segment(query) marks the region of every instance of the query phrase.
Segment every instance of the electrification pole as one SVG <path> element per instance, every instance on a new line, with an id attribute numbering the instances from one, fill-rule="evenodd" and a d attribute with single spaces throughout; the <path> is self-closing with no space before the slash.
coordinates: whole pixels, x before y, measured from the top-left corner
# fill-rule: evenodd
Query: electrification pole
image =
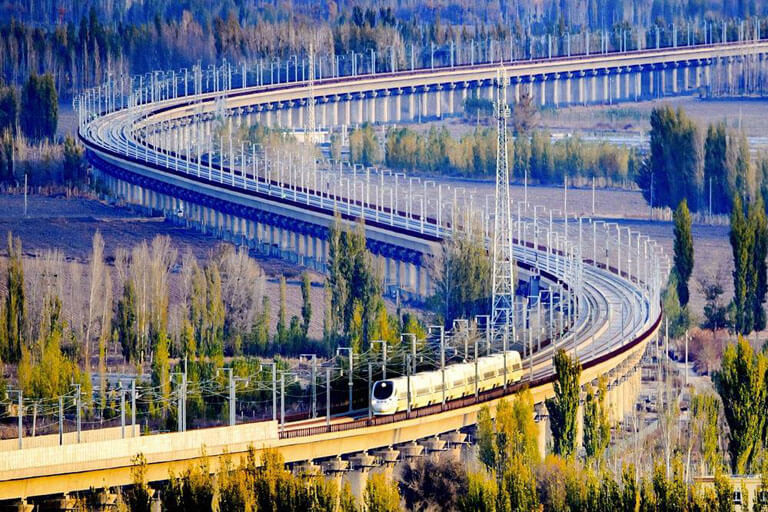
<path id="1" fill-rule="evenodd" d="M 509 171 L 507 147 L 507 119 L 509 115 L 509 108 L 507 104 L 506 90 L 507 76 L 502 68 L 497 73 L 496 83 L 497 89 L 496 114 L 497 120 L 497 155 L 495 197 L 495 213 L 493 246 L 492 305 L 492 325 L 497 332 L 502 332 L 511 325 L 514 338 L 514 274 L 513 270 L 514 265 L 512 257 L 511 204 L 509 184 Z"/>

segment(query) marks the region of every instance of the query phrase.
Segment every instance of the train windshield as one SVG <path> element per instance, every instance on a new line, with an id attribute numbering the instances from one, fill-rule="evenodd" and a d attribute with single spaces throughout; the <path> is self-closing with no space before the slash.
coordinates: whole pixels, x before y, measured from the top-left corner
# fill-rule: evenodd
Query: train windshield
<path id="1" fill-rule="evenodd" d="M 385 400 L 391 397 L 393 393 L 394 387 L 391 381 L 388 380 L 384 381 L 379 381 L 375 383 L 373 390 L 373 395 L 375 399 L 381 400 Z"/>

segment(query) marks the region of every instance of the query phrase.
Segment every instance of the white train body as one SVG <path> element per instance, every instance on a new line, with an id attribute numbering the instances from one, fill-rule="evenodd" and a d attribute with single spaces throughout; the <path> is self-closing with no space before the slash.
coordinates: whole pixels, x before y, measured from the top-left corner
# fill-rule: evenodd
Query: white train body
<path id="1" fill-rule="evenodd" d="M 377 415 L 387 415 L 408 409 L 408 376 L 402 376 L 396 378 L 377 381 L 373 384 L 371 402 L 373 413 Z M 410 386 L 411 408 L 417 408 L 441 402 L 443 397 L 441 370 L 421 372 L 410 377 Z M 449 400 L 475 394 L 475 362 L 454 364 L 445 367 L 445 399 Z M 478 358 L 477 367 L 478 390 L 483 391 L 504 385 L 504 353 Z M 520 354 L 515 351 L 506 351 L 507 385 L 522 380 L 523 372 Z"/>

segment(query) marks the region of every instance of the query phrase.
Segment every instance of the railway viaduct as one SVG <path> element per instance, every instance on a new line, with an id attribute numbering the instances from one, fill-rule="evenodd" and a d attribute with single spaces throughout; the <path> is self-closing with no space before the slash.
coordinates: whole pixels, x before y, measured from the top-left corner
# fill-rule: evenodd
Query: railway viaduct
<path id="1" fill-rule="evenodd" d="M 79 99 L 80 135 L 91 161 L 113 192 L 129 203 L 161 212 L 179 222 L 323 271 L 327 254 L 327 232 L 335 216 L 350 224 L 363 218 L 369 248 L 380 261 L 389 285 L 416 300 L 430 293 L 428 263 L 446 238 L 475 229 L 487 236 L 490 214 L 465 192 L 375 169 L 352 168 L 335 163 L 319 164 L 257 154 L 255 148 L 229 147 L 222 138 L 216 151 L 209 143 L 217 129 L 254 123 L 292 128 L 314 117 L 319 128 L 363 123 L 391 123 L 454 114 L 471 89 L 489 90 L 500 65 L 507 69 L 510 98 L 518 99 L 524 87 L 543 105 L 589 104 L 631 100 L 688 92 L 709 84 L 715 71 L 737 74 L 735 66 L 764 65 L 768 42 L 756 41 L 665 49 L 334 78 L 270 86 L 242 84 L 241 88 L 209 91 L 200 72 L 177 74 L 172 85 L 151 82 L 145 88 L 115 91 L 113 85 L 86 93 Z M 482 405 L 494 411 L 499 399 L 519 389 L 513 385 L 385 417 L 343 414 L 321 421 L 286 423 L 271 421 L 147 436 L 127 435 L 113 429 L 93 434 L 81 443 L 35 439 L 19 450 L 0 445 L 0 501 L 63 496 L 94 487 L 110 488 L 131 483 L 132 458 L 140 452 L 146 458 L 149 481 L 162 480 L 201 459 L 203 449 L 214 470 L 228 458 L 239 459 L 249 450 L 278 449 L 290 464 L 320 464 L 329 474 L 359 469 L 463 443 Z M 617 225 L 561 213 L 556 222 L 523 203 L 515 220 L 515 259 L 525 273 L 541 275 L 545 286 L 567 288 L 574 307 L 568 333 L 547 347 L 535 351 L 529 335 L 526 383 L 534 394 L 543 450 L 547 424 L 543 401 L 553 393 L 551 357 L 555 347 L 567 348 L 583 361 L 583 385 L 605 375 L 609 383 L 608 401 L 616 421 L 632 408 L 640 382 L 639 364 L 648 346 L 656 342 L 661 319 L 660 290 L 668 263 L 659 248 L 650 240 Z"/>

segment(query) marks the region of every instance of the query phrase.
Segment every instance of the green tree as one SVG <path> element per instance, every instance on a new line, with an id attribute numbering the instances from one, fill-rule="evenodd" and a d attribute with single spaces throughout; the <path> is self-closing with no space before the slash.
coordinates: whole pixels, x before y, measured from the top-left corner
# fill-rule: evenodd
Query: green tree
<path id="1" fill-rule="evenodd" d="M 457 236 L 443 243 L 442 256 L 434 272 L 435 294 L 431 300 L 431 308 L 442 318 L 445 325 L 450 326 L 455 318 L 468 318 L 487 312 L 491 293 L 490 286 L 490 259 L 484 246 L 478 238 L 471 238 L 464 236 Z"/>
<path id="2" fill-rule="evenodd" d="M 713 279 L 699 279 L 699 290 L 705 301 L 703 310 L 704 316 L 704 321 L 701 325 L 702 328 L 712 330 L 713 334 L 718 330 L 728 326 L 727 308 L 722 301 L 722 296 L 724 293 L 724 288 L 720 273 L 718 272 Z"/>
<path id="3" fill-rule="evenodd" d="M 331 290 L 332 320 L 331 332 L 334 344 L 341 340 L 350 341 L 354 339 L 358 342 L 357 349 L 366 350 L 372 331 L 381 300 L 381 282 L 373 263 L 372 257 L 366 248 L 364 225 L 359 222 L 353 230 L 342 226 L 338 217 L 330 229 L 327 284 Z"/>
<path id="4" fill-rule="evenodd" d="M 123 294 L 118 303 L 115 329 L 121 345 L 123 357 L 128 363 L 137 360 L 138 340 L 137 328 L 136 295 L 132 280 L 129 279 L 124 283 Z"/>
<path id="5" fill-rule="evenodd" d="M 711 124 L 708 129 L 704 147 L 704 190 L 707 203 L 711 208 L 713 214 L 730 213 L 734 191 L 729 180 L 729 174 L 727 152 L 727 135 L 725 123 L 721 122 L 716 124 Z"/>
<path id="6" fill-rule="evenodd" d="M 24 330 L 26 323 L 26 313 L 27 307 L 25 295 L 24 272 L 22 258 L 22 247 L 20 238 L 14 238 L 9 231 L 8 236 L 8 252 L 9 256 L 7 266 L 7 292 L 2 310 L 4 314 L 1 320 L 4 325 L 0 329 L 0 347 L 2 360 L 10 363 L 14 363 L 20 360 L 24 343 Z"/>
<path id="7" fill-rule="evenodd" d="M 604 454 L 610 442 L 611 427 L 605 404 L 605 398 L 607 394 L 607 387 L 605 377 L 600 377 L 597 394 L 589 382 L 586 386 L 586 396 L 584 405 L 583 420 L 584 424 L 583 431 L 583 443 L 588 461 L 592 459 L 597 467 L 601 464 Z"/>
<path id="8" fill-rule="evenodd" d="M 500 400 L 496 408 L 495 425 L 491 418 L 490 411 L 487 407 L 483 407 L 478 414 L 478 424 L 477 439 L 480 460 L 500 478 L 510 469 L 511 460 L 519 459 L 526 465 L 532 466 L 539 462 L 539 455 L 537 442 L 538 430 L 534 420 L 534 408 L 532 396 L 529 390 L 520 391 L 513 400 Z"/>
<path id="9" fill-rule="evenodd" d="M 20 121 L 22 132 L 28 137 L 35 140 L 52 139 L 55 134 L 58 120 L 58 98 L 52 73 L 39 76 L 33 73 L 29 77 L 23 88 L 21 102 L 21 110 Z"/>
<path id="10" fill-rule="evenodd" d="M 350 161 L 367 167 L 380 163 L 381 161 L 379 142 L 372 125 L 365 123 L 362 127 L 351 131 L 349 135 Z"/>
<path id="11" fill-rule="evenodd" d="M 161 407 L 157 412 L 163 419 L 167 418 L 168 406 L 170 402 L 171 398 L 170 380 L 169 341 L 165 332 L 161 331 L 157 333 L 154 343 L 154 357 L 152 363 L 152 376 L 151 374 L 152 385 L 159 390 L 160 397 L 162 398 Z"/>
<path id="12" fill-rule="evenodd" d="M 397 486 L 392 484 L 383 473 L 374 473 L 369 475 L 364 492 L 363 499 L 366 512 L 398 512 L 401 510 L 400 503 L 400 497 Z"/>
<path id="13" fill-rule="evenodd" d="M 265 295 L 262 299 L 261 311 L 255 317 L 254 325 L 248 338 L 248 344 L 244 348 L 244 352 L 248 355 L 266 354 L 269 341 L 269 337 L 271 310 L 269 297 Z"/>
<path id="14" fill-rule="evenodd" d="M 557 379 L 553 384 L 555 396 L 546 400 L 546 406 L 549 413 L 554 446 L 554 453 L 568 458 L 575 452 L 577 411 L 579 402 L 581 365 L 578 360 L 570 357 L 563 349 L 559 349 L 555 354 L 553 362 L 555 368 Z"/>
<path id="15" fill-rule="evenodd" d="M 689 295 L 688 282 L 692 273 L 694 262 L 694 250 L 691 229 L 691 218 L 686 199 L 682 199 L 674 213 L 674 270 L 677 276 L 677 286 L 678 296 L 681 307 L 685 307 L 688 303 L 689 299 Z"/>
<path id="16" fill-rule="evenodd" d="M 492 476 L 481 471 L 468 473 L 468 486 L 466 494 L 462 495 L 459 499 L 457 510 L 461 512 L 497 512 L 496 504 L 498 497 L 498 489 Z"/>
<path id="17" fill-rule="evenodd" d="M 753 470 L 753 463 L 761 446 L 761 439 L 766 423 L 766 369 L 768 369 L 768 358 L 762 353 L 755 354 L 748 341 L 740 337 L 737 343 L 729 345 L 724 352 L 720 370 L 714 374 L 714 383 L 723 403 L 724 415 L 729 427 L 729 437 L 728 448 L 733 473 L 744 474 Z"/>
<path id="18" fill-rule="evenodd" d="M 748 275 L 751 290 L 749 296 L 751 300 L 753 329 L 760 332 L 766 328 L 766 316 L 764 306 L 768 289 L 768 283 L 766 271 L 766 258 L 768 251 L 768 221 L 762 199 L 758 196 L 756 200 L 749 205 L 748 220 L 749 227 L 752 231 L 752 238 L 754 242 L 752 253 L 751 269 Z"/>
<path id="19" fill-rule="evenodd" d="M 0 132 L 0 182 L 11 182 L 15 179 L 14 158 L 14 153 L 15 149 L 14 144 L 14 138 L 10 129 Z"/>
<path id="20" fill-rule="evenodd" d="M 76 140 L 68 134 L 64 139 L 63 152 L 63 177 L 64 181 L 71 184 L 83 182 L 85 178 L 85 163 L 83 159 L 83 148 L 77 144 Z"/>
<path id="21" fill-rule="evenodd" d="M 681 108 L 675 111 L 668 106 L 654 108 L 650 117 L 650 153 L 642 172 L 638 176 L 638 182 L 647 201 L 653 200 L 653 206 L 668 206 L 673 207 L 686 198 L 689 206 L 694 211 L 698 210 L 702 176 L 699 138 L 696 126 L 687 116 Z"/>
<path id="22" fill-rule="evenodd" d="M 734 195 L 733 204 L 730 221 L 730 241 L 732 249 L 734 265 L 733 275 L 734 291 L 733 307 L 734 313 L 732 320 L 734 329 L 740 334 L 748 334 L 753 330 L 754 322 L 753 315 L 754 311 L 751 286 L 754 258 L 753 253 L 755 245 L 754 231 L 749 224 L 742 205 L 741 199 L 738 195 Z"/>
<path id="23" fill-rule="evenodd" d="M 303 336 L 306 341 L 308 333 L 312 314 L 311 295 L 311 281 L 308 272 L 303 272 L 302 277 L 301 289 L 302 295 L 302 309 L 301 307 L 302 325 Z"/>
<path id="24" fill-rule="evenodd" d="M 17 131 L 20 106 L 18 93 L 15 87 L 10 86 L 0 87 L 0 134 L 9 131 L 11 135 L 15 135 Z"/>
<path id="25" fill-rule="evenodd" d="M 279 284 L 279 302 L 278 317 L 276 329 L 276 335 L 275 342 L 279 347 L 285 343 L 288 339 L 287 307 L 286 302 L 286 280 L 284 275 L 280 277 Z"/>
<path id="26" fill-rule="evenodd" d="M 697 439 L 701 456 L 701 474 L 712 474 L 723 465 L 719 450 L 719 420 L 720 406 L 717 397 L 712 394 L 695 394 L 691 399 L 692 425 L 693 435 Z"/>
<path id="27" fill-rule="evenodd" d="M 163 508 L 169 512 L 181 512 L 195 510 L 213 510 L 216 491 L 215 484 L 207 459 L 203 458 L 201 463 L 190 467 L 181 475 L 175 477 L 172 473 L 162 494 Z"/>
<path id="28" fill-rule="evenodd" d="M 89 396 L 90 380 L 88 374 L 81 372 L 76 362 L 65 355 L 61 347 L 63 336 L 64 326 L 61 311 L 61 302 L 56 295 L 47 295 L 44 300 L 39 338 L 30 348 L 23 347 L 17 371 L 21 388 L 27 397 L 41 399 L 53 399 L 69 392 L 73 383 L 81 384 L 84 396 Z"/>
<path id="29" fill-rule="evenodd" d="M 664 315 L 669 319 L 669 335 L 673 338 L 680 338 L 690 326 L 691 322 L 689 309 L 680 306 L 680 304 L 677 293 L 677 275 L 673 272 L 670 273 L 668 282 L 666 287 L 662 293 L 662 299 Z"/>

